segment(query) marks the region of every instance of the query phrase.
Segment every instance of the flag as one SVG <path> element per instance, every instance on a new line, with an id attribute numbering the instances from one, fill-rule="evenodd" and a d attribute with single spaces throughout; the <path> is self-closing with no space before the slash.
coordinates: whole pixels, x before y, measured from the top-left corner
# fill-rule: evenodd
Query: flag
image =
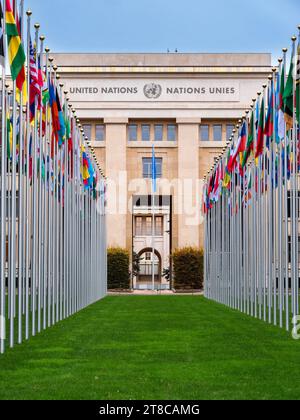
<path id="1" fill-rule="evenodd" d="M 10 0 L 6 0 L 6 27 L 8 46 L 8 53 L 9 61 L 11 72 L 12 80 L 16 81 L 24 69 L 25 59 L 25 54 L 18 29 L 16 23 L 14 15 L 11 7 Z M 23 84 L 21 80 L 19 85 L 18 83 L 17 86 L 21 91 L 23 86 L 25 78 L 24 77 Z"/>
<path id="2" fill-rule="evenodd" d="M 231 177 L 228 169 L 228 165 L 230 158 L 232 148 L 228 151 L 227 162 L 228 162 L 225 168 L 225 172 L 223 180 L 223 188 L 228 189 L 230 186 L 231 181 Z"/>
<path id="3" fill-rule="evenodd" d="M 52 139 L 53 141 L 55 139 L 57 143 L 58 142 L 59 138 L 58 132 L 60 131 L 60 127 L 59 114 L 56 95 L 54 86 L 53 81 L 49 81 L 49 94 L 50 98 L 49 101 L 51 109 L 52 121 L 52 130 L 53 130 L 52 135 Z M 52 140 L 52 155 L 53 155 L 54 151 L 54 144 Z"/>
<path id="4" fill-rule="evenodd" d="M 36 106 L 36 99 L 38 105 L 40 104 L 40 100 L 41 96 L 40 87 L 38 81 L 38 74 L 36 64 L 36 50 L 37 49 L 33 48 L 31 40 L 30 41 L 30 94 L 30 119 L 32 122 L 35 116 Z"/>
<path id="5" fill-rule="evenodd" d="M 155 193 L 157 192 L 157 171 L 156 164 L 155 149 L 153 145 L 152 150 L 152 192 Z"/>
<path id="6" fill-rule="evenodd" d="M 0 65 L 3 67 L 5 67 L 5 63 L 4 48 L 4 35 L 3 28 L 4 30 L 3 15 L 2 3 L 0 0 Z"/>
<path id="7" fill-rule="evenodd" d="M 251 119 L 250 120 L 250 124 L 248 130 L 248 136 L 247 143 L 245 151 L 243 155 L 242 165 L 242 168 L 246 168 L 245 167 L 251 154 L 252 151 L 253 153 L 254 145 L 254 111 L 252 111 Z"/>
<path id="8" fill-rule="evenodd" d="M 59 146 L 63 146 L 62 145 L 65 139 L 66 131 L 64 116 L 64 114 L 63 114 L 60 102 L 58 91 L 56 89 L 56 100 L 58 113 L 59 125 L 58 135 L 59 139 Z"/>
<path id="9" fill-rule="evenodd" d="M 18 89 L 17 94 L 17 99 L 19 103 L 20 101 L 20 92 L 23 92 L 23 97 L 24 95 L 25 102 L 27 102 L 27 96 L 26 82 L 25 67 L 24 64 L 18 76 L 16 81 L 16 85 Z M 18 32 L 22 43 L 22 21 L 21 16 L 18 15 L 18 11 L 17 6 L 15 0 L 13 4 L 13 11 L 15 18 Z"/>
<path id="10" fill-rule="evenodd" d="M 296 74 L 296 113 L 298 124 L 300 124 L 300 37 L 299 35 L 299 39 L 297 51 L 297 58 L 296 63 L 297 67 Z"/>
<path id="11" fill-rule="evenodd" d="M 283 98 L 285 87 L 285 67 L 283 66 L 281 73 L 280 89 L 279 98 L 279 102 L 278 121 L 278 135 L 280 140 L 284 139 L 285 133 L 285 127 L 284 108 L 284 103 Z"/>
<path id="12" fill-rule="evenodd" d="M 267 138 L 267 139 L 266 143 L 268 148 L 270 147 L 270 139 L 271 141 L 273 137 L 274 125 L 274 107 L 273 109 L 274 95 L 273 82 L 272 80 L 271 87 L 271 88 L 269 96 L 268 110 L 265 127 L 264 130 L 264 134 Z"/>
<path id="13" fill-rule="evenodd" d="M 293 127 L 293 118 L 294 100 L 294 96 L 293 88 L 294 80 L 293 76 L 294 70 L 294 52 L 293 50 L 291 61 L 289 73 L 288 77 L 283 96 L 284 108 L 284 116 L 286 124 L 287 130 L 291 130 Z"/>
<path id="14" fill-rule="evenodd" d="M 246 125 L 245 120 L 242 127 L 242 128 L 239 134 L 238 140 L 236 145 L 235 148 L 231 154 L 231 156 L 228 163 L 228 168 L 229 172 L 232 172 L 235 166 L 237 161 L 237 157 L 245 151 L 246 147 Z"/>
<path id="15" fill-rule="evenodd" d="M 260 115 L 259 122 L 257 138 L 257 145 L 255 157 L 257 158 L 263 153 L 264 147 L 264 133 L 265 113 L 265 109 L 264 98 L 262 98 L 261 105 Z"/>

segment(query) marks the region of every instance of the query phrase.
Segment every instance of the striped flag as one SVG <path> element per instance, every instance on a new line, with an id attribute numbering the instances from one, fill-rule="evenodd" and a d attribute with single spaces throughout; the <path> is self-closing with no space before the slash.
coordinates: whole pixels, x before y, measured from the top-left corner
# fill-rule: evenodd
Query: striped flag
<path id="1" fill-rule="evenodd" d="M 290 68 L 288 78 L 286 84 L 284 93 L 283 97 L 284 107 L 284 116 L 286 124 L 287 130 L 291 130 L 293 127 L 294 102 L 294 56 L 295 52 L 293 49 L 291 60 Z"/>
<path id="2" fill-rule="evenodd" d="M 40 104 L 41 94 L 40 86 L 39 84 L 38 77 L 38 73 L 36 63 L 36 53 L 35 48 L 33 48 L 31 40 L 30 41 L 30 117 L 32 122 L 35 116 L 35 112 L 36 98 L 39 105 Z"/>
<path id="3" fill-rule="evenodd" d="M 10 0 L 6 0 L 6 28 L 8 44 L 8 53 L 9 61 L 11 72 L 12 80 L 15 82 L 24 69 L 25 59 L 25 54 L 24 50 L 16 23 L 14 15 L 11 7 Z M 18 86 L 19 89 L 22 90 L 23 84 L 22 82 L 22 86 Z"/>
<path id="4" fill-rule="evenodd" d="M 265 118 L 265 105 L 264 98 L 262 98 L 261 104 L 260 117 L 258 129 L 257 140 L 257 144 L 255 158 L 257 158 L 262 155 L 264 148 L 264 138 Z"/>

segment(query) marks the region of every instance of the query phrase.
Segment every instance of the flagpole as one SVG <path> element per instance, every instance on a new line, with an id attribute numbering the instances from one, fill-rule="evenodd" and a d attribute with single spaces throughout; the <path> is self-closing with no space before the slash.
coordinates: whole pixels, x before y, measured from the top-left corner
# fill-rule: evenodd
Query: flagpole
<path id="1" fill-rule="evenodd" d="M 155 193 L 156 187 L 154 183 L 156 183 L 156 165 L 155 150 L 153 145 L 152 167 L 152 200 L 151 198 L 152 206 L 152 290 L 155 291 Z M 155 175 L 154 173 L 155 170 Z"/>
<path id="2" fill-rule="evenodd" d="M 5 21 L 6 5 L 4 0 L 3 5 L 3 18 L 2 22 L 3 38 L 3 47 L 4 61 L 2 69 L 1 92 L 2 123 L 1 140 L 1 226 L 0 239 L 1 243 L 0 268 L 0 285 L 1 289 L 0 304 L 0 313 L 1 317 L 0 322 L 0 351 L 2 355 L 5 351 L 6 321 L 6 212 L 7 190 L 7 154 L 6 131 L 6 75 L 5 68 L 6 46 L 5 38 L 6 34 Z"/>

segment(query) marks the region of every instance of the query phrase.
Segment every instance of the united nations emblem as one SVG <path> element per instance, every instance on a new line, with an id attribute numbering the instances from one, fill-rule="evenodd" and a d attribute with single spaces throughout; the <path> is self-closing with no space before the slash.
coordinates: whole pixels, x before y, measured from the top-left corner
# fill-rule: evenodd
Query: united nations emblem
<path id="1" fill-rule="evenodd" d="M 144 86 L 144 95 L 149 99 L 157 99 L 161 96 L 162 92 L 162 88 L 161 85 L 153 83 L 151 83 Z"/>

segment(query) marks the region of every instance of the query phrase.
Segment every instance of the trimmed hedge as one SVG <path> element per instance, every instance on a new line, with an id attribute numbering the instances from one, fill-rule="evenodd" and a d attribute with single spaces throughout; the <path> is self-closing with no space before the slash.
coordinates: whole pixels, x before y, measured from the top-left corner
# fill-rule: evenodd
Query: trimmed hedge
<path id="1" fill-rule="evenodd" d="M 172 256 L 173 262 L 173 272 L 174 276 L 173 287 L 176 290 L 198 290 L 203 289 L 204 267 L 204 255 L 203 250 L 196 248 L 189 247 L 181 249 L 175 251 Z"/>
<path id="2" fill-rule="evenodd" d="M 126 290 L 130 289 L 130 258 L 129 253 L 126 249 L 118 248 L 109 248 L 107 257 L 108 259 L 108 289 L 121 289 Z"/>

